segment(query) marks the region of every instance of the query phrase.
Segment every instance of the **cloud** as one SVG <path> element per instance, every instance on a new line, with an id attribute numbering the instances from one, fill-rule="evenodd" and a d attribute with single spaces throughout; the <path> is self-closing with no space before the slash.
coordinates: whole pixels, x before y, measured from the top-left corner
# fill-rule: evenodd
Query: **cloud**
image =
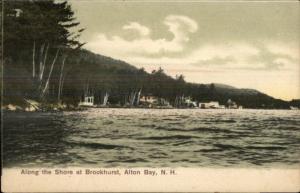
<path id="1" fill-rule="evenodd" d="M 193 20 L 188 17 L 184 16 L 172 15 L 170 15 L 165 18 L 164 23 L 166 25 L 169 27 L 169 30 L 174 36 L 173 42 L 174 41 L 179 43 L 184 42 L 188 42 L 189 40 L 188 34 L 189 32 L 192 33 L 196 32 L 198 29 L 198 24 Z"/>
<path id="2" fill-rule="evenodd" d="M 168 32 L 174 36 L 170 39 L 163 37 L 156 39 L 151 38 L 151 29 L 137 22 L 130 22 L 121 27 L 121 29 L 135 31 L 139 35 L 130 40 L 120 36 L 112 36 L 102 33 L 97 34 L 85 47 L 89 50 L 129 62 L 139 67 L 147 65 L 153 65 L 164 66 L 164 68 L 180 69 L 184 68 L 191 69 L 197 69 L 234 70 L 289 70 L 298 68 L 299 60 L 299 45 L 283 42 L 274 42 L 260 41 L 259 43 L 249 42 L 231 41 L 230 43 L 222 42 L 218 43 L 194 44 L 193 48 L 188 46 L 191 40 L 191 34 L 198 32 L 198 25 L 196 21 L 186 16 L 180 15 L 167 15 L 162 22 L 163 25 L 167 26 Z"/>
<path id="3" fill-rule="evenodd" d="M 156 57 L 151 58 L 143 56 L 129 57 L 125 57 L 127 61 L 134 63 L 152 64 L 165 65 L 183 65 L 185 66 L 189 64 L 196 66 L 203 66 L 203 63 L 209 62 L 213 66 L 213 60 L 217 59 L 220 63 L 218 65 L 226 64 L 220 62 L 226 60 L 227 65 L 238 61 L 242 62 L 251 56 L 259 53 L 259 50 L 255 47 L 245 44 L 240 43 L 236 43 L 232 45 L 214 44 L 210 44 L 204 45 L 190 52 L 183 56 L 177 57 L 178 56 L 172 57 L 168 56 Z"/>
<path id="4" fill-rule="evenodd" d="M 284 54 L 278 52 L 274 53 L 269 50 L 265 45 L 258 46 L 250 43 L 244 43 L 234 42 L 231 44 L 209 44 L 201 46 L 189 53 L 183 56 L 169 56 L 153 57 L 137 56 L 133 57 L 131 56 L 125 57 L 122 59 L 134 64 L 157 65 L 166 68 L 178 69 L 182 68 L 193 69 L 199 68 L 203 69 L 220 70 L 260 70 L 288 70 L 297 69 L 299 60 L 293 57 L 294 53 L 284 52 Z M 287 49 L 292 49 L 288 45 Z"/>
<path id="5" fill-rule="evenodd" d="M 218 66 L 225 65 L 229 63 L 231 63 L 237 61 L 233 58 L 235 57 L 229 56 L 222 58 L 217 56 L 215 57 L 210 59 L 204 60 L 200 60 L 199 63 L 203 66 L 215 65 Z"/>
<path id="6" fill-rule="evenodd" d="M 264 45 L 266 45 L 266 49 L 268 49 L 271 53 L 280 55 L 284 55 L 290 57 L 290 59 L 293 59 L 298 60 L 300 57 L 299 46 L 298 42 L 295 44 L 290 44 L 292 43 L 287 44 L 287 43 L 280 42 L 276 41 L 278 42 L 268 42 Z"/>
<path id="7" fill-rule="evenodd" d="M 165 39 L 167 38 L 153 39 L 150 36 L 152 31 L 147 27 L 142 25 L 137 22 L 130 22 L 129 24 L 122 27 L 123 30 L 133 30 L 137 31 L 141 35 L 133 40 L 127 40 L 122 37 L 118 36 L 109 37 L 105 34 L 101 33 L 97 34 L 85 47 L 95 52 L 100 53 L 114 57 L 121 58 L 124 56 L 129 56 L 153 54 L 182 52 L 184 49 L 186 43 L 189 42 L 189 35 L 196 32 L 198 28 L 198 24 L 190 18 L 186 16 L 174 15 L 170 15 L 165 18 L 163 22 L 168 28 L 169 32 L 173 34 L 173 38 L 170 40 Z"/>
<path id="8" fill-rule="evenodd" d="M 147 27 L 140 24 L 136 22 L 130 22 L 129 25 L 125 25 L 124 24 L 123 29 L 128 30 L 135 30 L 142 36 L 148 36 L 150 33 L 150 29 Z"/>
<path id="9" fill-rule="evenodd" d="M 284 68 L 288 66 L 291 67 L 295 61 L 295 58 L 293 57 L 293 53 L 287 52 L 280 52 L 272 50 L 269 45 L 263 45 L 258 47 L 259 51 L 259 53 L 250 57 L 249 56 L 248 62 L 254 64 L 258 64 L 262 63 L 264 64 L 262 68 L 259 69 L 272 70 L 276 70 Z"/>

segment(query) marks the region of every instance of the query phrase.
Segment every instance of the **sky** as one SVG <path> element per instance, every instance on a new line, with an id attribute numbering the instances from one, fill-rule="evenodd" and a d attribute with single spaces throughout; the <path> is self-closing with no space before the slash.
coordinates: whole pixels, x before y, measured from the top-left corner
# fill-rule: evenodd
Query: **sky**
<path id="1" fill-rule="evenodd" d="M 143 68 L 149 72 L 160 67 L 169 75 L 174 76 L 183 74 L 186 81 L 197 83 L 219 83 L 226 84 L 240 88 L 250 88 L 255 89 L 277 98 L 288 100 L 300 98 L 300 36 L 300 4 L 296 1 L 249 2 L 233 1 L 212 1 L 208 2 L 200 1 L 143 1 L 122 1 L 70 0 L 70 4 L 75 12 L 75 16 L 85 30 L 79 40 L 87 43 L 83 47 L 96 53 L 123 60 L 139 68 Z"/>

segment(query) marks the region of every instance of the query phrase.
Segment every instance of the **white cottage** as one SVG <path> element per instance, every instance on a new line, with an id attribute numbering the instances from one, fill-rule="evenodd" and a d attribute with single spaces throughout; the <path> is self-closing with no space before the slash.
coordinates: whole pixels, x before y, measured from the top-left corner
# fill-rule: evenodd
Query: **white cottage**
<path id="1" fill-rule="evenodd" d="M 79 106 L 94 106 L 94 96 L 85 96 L 84 99 L 84 101 L 80 101 Z"/>
<path id="2" fill-rule="evenodd" d="M 201 102 L 199 103 L 199 107 L 205 109 L 215 109 L 222 108 L 219 104 L 219 102 L 217 101 L 210 101 L 212 102 L 205 103 Z"/>

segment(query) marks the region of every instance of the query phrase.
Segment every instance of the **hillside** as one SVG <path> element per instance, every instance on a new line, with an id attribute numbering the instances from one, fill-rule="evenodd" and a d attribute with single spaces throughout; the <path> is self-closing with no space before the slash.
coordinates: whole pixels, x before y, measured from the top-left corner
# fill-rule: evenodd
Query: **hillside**
<path id="1" fill-rule="evenodd" d="M 199 84 L 189 83 L 184 80 L 183 76 L 179 76 L 175 79 L 164 73 L 163 69 L 159 69 L 150 73 L 145 72 L 143 69 L 139 69 L 125 62 L 97 54 L 82 49 L 70 53 L 66 61 L 65 68 L 65 75 L 62 94 L 62 101 L 65 103 L 77 104 L 85 94 L 94 94 L 96 103 L 101 103 L 105 94 L 109 92 L 109 102 L 112 104 L 118 104 L 123 105 L 129 102 L 132 93 L 136 93 L 141 90 L 142 95 L 152 95 L 167 99 L 173 105 L 177 97 L 184 96 L 190 96 L 193 100 L 200 101 L 218 101 L 222 104 L 226 104 L 227 100 L 230 99 L 247 108 L 289 108 L 290 104 L 285 101 L 279 100 L 253 89 L 239 89 L 228 85 L 220 84 Z M 14 103 L 24 96 L 38 100 L 33 91 L 34 86 L 34 82 L 30 77 L 29 71 L 20 64 L 12 63 L 6 67 L 4 76 L 5 88 L 5 96 L 7 96 L 5 103 Z M 57 101 L 57 94 L 59 75 L 59 63 L 54 70 L 50 84 L 48 95 L 48 100 L 53 102 Z M 22 77 L 22 86 L 19 81 L 17 77 Z"/>

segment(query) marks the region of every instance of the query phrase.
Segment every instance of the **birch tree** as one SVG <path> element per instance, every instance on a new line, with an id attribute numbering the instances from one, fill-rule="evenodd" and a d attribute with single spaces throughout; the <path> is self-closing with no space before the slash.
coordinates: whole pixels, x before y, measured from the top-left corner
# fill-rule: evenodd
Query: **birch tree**
<path id="1" fill-rule="evenodd" d="M 63 58 L 61 67 L 59 80 L 58 91 L 58 99 L 57 99 L 60 104 L 61 101 L 61 95 L 63 87 L 63 79 L 64 67 L 67 56 L 65 55 Z"/>

